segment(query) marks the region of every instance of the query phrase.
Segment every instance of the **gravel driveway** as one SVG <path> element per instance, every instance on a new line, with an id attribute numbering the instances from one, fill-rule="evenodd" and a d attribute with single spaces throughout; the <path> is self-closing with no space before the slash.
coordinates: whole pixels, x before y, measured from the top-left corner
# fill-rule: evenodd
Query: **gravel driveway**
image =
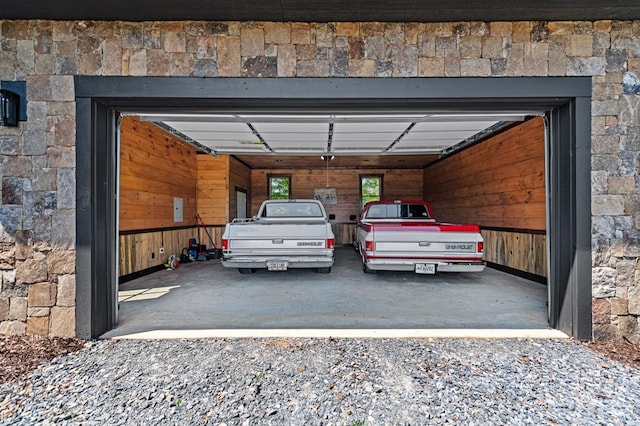
<path id="1" fill-rule="evenodd" d="M 105 340 L 92 342 L 88 348 L 44 364 L 19 383 L 0 386 L 0 420 L 2 424 L 190 424 L 357 425 L 458 423 L 466 424 L 640 424 L 640 372 L 591 352 L 580 344 L 568 340 L 382 339 L 203 339 L 199 340 Z"/>

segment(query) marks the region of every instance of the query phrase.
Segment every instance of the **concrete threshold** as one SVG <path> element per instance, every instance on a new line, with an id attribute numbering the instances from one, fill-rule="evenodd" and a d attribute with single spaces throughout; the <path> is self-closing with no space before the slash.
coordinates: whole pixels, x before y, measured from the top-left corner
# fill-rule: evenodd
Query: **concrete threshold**
<path id="1" fill-rule="evenodd" d="M 156 339 L 187 339 L 210 338 L 462 338 L 505 339 L 515 338 L 528 339 L 566 339 L 570 337 L 559 330 L 551 329 L 194 329 L 192 330 L 155 330 L 110 337 L 114 340 L 127 339 L 149 340 Z"/>

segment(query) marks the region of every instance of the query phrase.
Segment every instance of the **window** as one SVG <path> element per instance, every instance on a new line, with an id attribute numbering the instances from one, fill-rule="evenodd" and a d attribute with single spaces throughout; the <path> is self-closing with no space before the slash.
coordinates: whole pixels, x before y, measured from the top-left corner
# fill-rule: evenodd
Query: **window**
<path id="1" fill-rule="evenodd" d="M 269 199 L 276 200 L 285 200 L 290 199 L 291 195 L 291 175 L 268 175 L 268 189 Z"/>
<path id="2" fill-rule="evenodd" d="M 361 209 L 367 202 L 374 201 L 382 200 L 383 175 L 360 175 L 360 193 Z"/>

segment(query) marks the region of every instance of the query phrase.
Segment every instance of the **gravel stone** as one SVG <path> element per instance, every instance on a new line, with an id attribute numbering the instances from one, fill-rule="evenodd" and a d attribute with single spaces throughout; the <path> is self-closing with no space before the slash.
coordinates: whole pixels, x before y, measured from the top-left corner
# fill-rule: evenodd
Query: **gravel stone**
<path id="1" fill-rule="evenodd" d="M 12 425 L 54 424 L 119 425 L 175 424 L 248 425 L 260 424 L 351 425 L 424 424 L 454 423 L 469 424 L 638 424 L 640 420 L 640 376 L 636 370 L 591 351 L 583 345 L 570 340 L 486 339 L 272 339 L 213 339 L 140 341 L 130 340 L 104 340 L 92 342 L 83 350 L 65 355 L 43 364 L 18 383 L 0 385 L 0 423 Z"/>

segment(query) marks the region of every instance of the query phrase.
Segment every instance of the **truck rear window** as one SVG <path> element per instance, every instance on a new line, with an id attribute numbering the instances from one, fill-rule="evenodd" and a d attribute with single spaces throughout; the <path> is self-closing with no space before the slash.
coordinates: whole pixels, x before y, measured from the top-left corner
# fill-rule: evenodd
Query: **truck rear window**
<path id="1" fill-rule="evenodd" d="M 427 208 L 421 204 L 378 204 L 370 206 L 366 214 L 366 218 L 375 219 L 386 219 L 409 218 L 426 219 L 430 218 Z"/>
<path id="2" fill-rule="evenodd" d="M 266 205 L 262 213 L 262 217 L 273 218 L 298 217 L 323 217 L 322 211 L 317 204 L 309 203 L 271 203 Z"/>

